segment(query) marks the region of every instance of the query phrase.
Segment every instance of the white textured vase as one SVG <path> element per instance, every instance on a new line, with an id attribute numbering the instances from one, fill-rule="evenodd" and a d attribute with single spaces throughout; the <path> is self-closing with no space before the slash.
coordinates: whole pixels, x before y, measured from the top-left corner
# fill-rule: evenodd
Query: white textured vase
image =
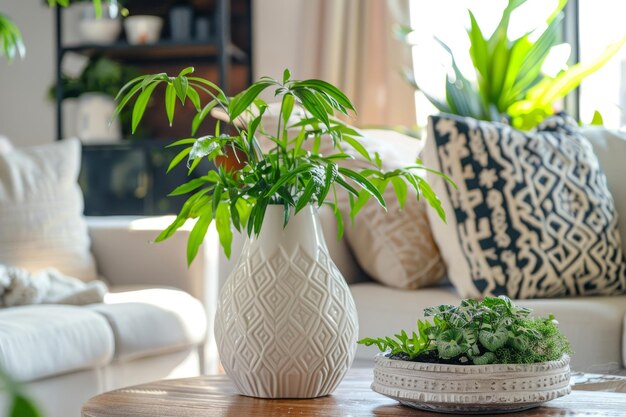
<path id="1" fill-rule="evenodd" d="M 358 329 L 357 311 L 348 286 L 329 255 L 316 210 L 310 205 L 289 220 L 287 227 L 283 228 L 283 206 L 268 206 L 260 235 L 256 238 L 248 238 L 236 266 L 221 290 L 215 321 L 215 335 L 222 365 L 242 395 L 266 398 L 313 398 L 330 394 L 339 384 L 350 367 L 354 358 Z"/>

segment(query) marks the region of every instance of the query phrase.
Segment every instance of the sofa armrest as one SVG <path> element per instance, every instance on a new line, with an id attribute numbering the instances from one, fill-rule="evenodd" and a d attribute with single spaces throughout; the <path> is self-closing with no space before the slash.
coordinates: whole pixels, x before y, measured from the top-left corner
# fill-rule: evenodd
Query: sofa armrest
<path id="1" fill-rule="evenodd" d="M 219 363 L 213 329 L 213 325 L 218 296 L 220 274 L 231 267 L 219 247 L 219 242 L 214 225 L 209 228 L 204 242 L 191 266 L 187 268 L 186 257 L 187 240 L 194 223 L 188 222 L 166 241 L 159 243 L 152 243 L 158 234 L 173 221 L 174 216 L 146 217 L 114 216 L 116 217 L 88 217 L 87 222 L 91 239 L 92 251 L 97 263 L 99 273 L 112 285 L 139 285 L 175 287 L 185 291 L 201 301 L 205 307 L 207 323 L 207 339 L 200 352 L 202 365 L 204 372 L 213 373 L 217 371 Z"/>
<path id="2" fill-rule="evenodd" d="M 88 217 L 87 219 L 93 254 L 96 260 L 99 274 L 112 285 L 134 285 L 167 286 L 181 289 L 203 301 L 207 301 L 207 287 L 212 282 L 216 282 L 217 276 L 218 259 L 217 240 L 214 233 L 209 232 L 203 246 L 193 264 L 189 268 L 186 263 L 186 245 L 192 224 L 187 224 L 166 241 L 159 243 L 152 243 L 158 233 L 171 223 L 173 216 L 153 217 L 110 216 L 105 217 Z"/>

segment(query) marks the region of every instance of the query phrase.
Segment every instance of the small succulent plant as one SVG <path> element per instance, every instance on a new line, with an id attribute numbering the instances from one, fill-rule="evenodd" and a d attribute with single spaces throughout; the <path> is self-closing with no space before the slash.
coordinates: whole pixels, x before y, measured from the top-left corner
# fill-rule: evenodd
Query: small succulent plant
<path id="1" fill-rule="evenodd" d="M 368 346 L 374 345 L 393 359 L 443 363 L 471 364 L 480 365 L 498 363 L 536 363 L 560 359 L 562 355 L 571 353 L 570 345 L 567 339 L 560 331 L 554 316 L 542 317 L 530 317 L 531 309 L 514 305 L 507 297 L 501 296 L 497 298 L 489 297 L 480 302 L 470 299 L 462 300 L 459 307 L 446 304 L 424 309 L 424 315 L 433 319 L 417 320 L 417 330 L 409 335 L 404 329 L 393 338 L 389 337 L 377 338 L 365 338 L 357 342 Z"/>

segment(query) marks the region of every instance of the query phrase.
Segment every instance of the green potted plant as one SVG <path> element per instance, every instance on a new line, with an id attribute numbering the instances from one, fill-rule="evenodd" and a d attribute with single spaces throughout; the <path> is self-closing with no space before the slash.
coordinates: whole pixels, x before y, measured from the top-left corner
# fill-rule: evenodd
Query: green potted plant
<path id="1" fill-rule="evenodd" d="M 459 306 L 443 305 L 426 308 L 423 313 L 429 319 L 417 321 L 417 330 L 410 334 L 403 330 L 394 337 L 364 338 L 357 343 L 369 346 L 376 346 L 382 353 L 376 357 L 373 390 L 415 408 L 444 412 L 483 413 L 517 411 L 537 406 L 542 403 L 569 393 L 569 355 L 571 351 L 568 340 L 560 331 L 554 317 L 530 317 L 531 309 L 514 305 L 506 296 L 495 298 L 488 297 L 480 302 L 471 299 L 463 300 Z"/>
<path id="2" fill-rule="evenodd" d="M 568 0 L 559 0 L 555 9 L 546 19 L 545 26 L 533 28 L 522 36 L 512 39 L 509 33 L 509 25 L 514 11 L 528 0 L 509 0 L 493 33 L 487 36 L 478 23 L 472 11 L 468 10 L 470 24 L 467 33 L 470 44 L 469 52 L 475 71 L 475 81 L 464 75 L 456 64 L 455 53 L 444 43 L 437 40 L 450 56 L 452 64 L 445 84 L 445 99 L 440 99 L 430 93 L 407 71 L 407 77 L 439 111 L 482 120 L 499 121 L 509 121 L 512 126 L 522 130 L 530 130 L 555 112 L 555 104 L 580 85 L 581 81 L 599 69 L 620 50 L 626 41 L 626 36 L 608 47 L 593 61 L 571 65 L 554 76 L 550 76 L 542 72 L 543 65 L 551 51 L 562 43 L 559 36 L 563 17 L 562 11 Z M 411 28 L 402 28 L 398 34 L 409 43 L 414 44 Z"/>
<path id="3" fill-rule="evenodd" d="M 320 80 L 292 80 L 287 69 L 280 81 L 264 77 L 236 96 L 229 97 L 211 81 L 193 76 L 193 68 L 187 68 L 174 78 L 163 73 L 138 77 L 127 84 L 118 95 L 120 112 L 134 97 L 132 128 L 136 128 L 155 89 L 160 86 L 165 88 L 165 113 L 172 124 L 177 101 L 193 105 L 197 112 L 190 131 L 193 137 L 212 109 L 219 108 L 231 123 L 229 129 L 223 129 L 219 120 L 212 135 L 182 139 L 170 145 L 183 148 L 170 164 L 170 169 L 185 160 L 191 173 L 204 157 L 215 165 L 216 169 L 177 187 L 171 195 L 190 195 L 174 222 L 157 237 L 156 241 L 167 239 L 189 219 L 197 219 L 189 236 L 187 257 L 190 263 L 196 255 L 213 220 L 224 251 L 229 256 L 234 229 L 247 234 L 247 240 L 236 267 L 221 290 L 215 323 L 216 338 L 222 365 L 241 393 L 251 396 L 275 398 L 310 398 L 330 394 L 339 383 L 353 361 L 358 327 L 355 306 L 347 285 L 329 256 L 317 215 L 317 207 L 328 204 L 334 212 L 340 236 L 343 230 L 343 220 L 337 204 L 337 192 L 349 192 L 352 216 L 371 198 L 386 207 L 382 192 L 392 186 L 401 202 L 405 200 L 407 187 L 413 187 L 444 217 L 439 201 L 420 173 L 427 169 L 418 161 L 412 166 L 387 172 L 381 170 L 378 155 L 370 155 L 359 141 L 359 133 L 333 117 L 336 112 L 347 114 L 355 109 L 349 99 L 333 85 Z M 266 131 L 262 119 L 269 106 L 259 95 L 267 89 L 281 102 L 276 131 Z M 344 147 L 351 147 L 372 165 L 366 169 L 354 170 L 341 166 L 341 161 L 350 158 Z M 297 123 L 289 123 L 290 115 L 300 107 L 307 115 Z M 323 142 L 334 150 L 323 154 L 318 151 Z M 262 151 L 262 144 L 271 144 L 270 150 Z"/>

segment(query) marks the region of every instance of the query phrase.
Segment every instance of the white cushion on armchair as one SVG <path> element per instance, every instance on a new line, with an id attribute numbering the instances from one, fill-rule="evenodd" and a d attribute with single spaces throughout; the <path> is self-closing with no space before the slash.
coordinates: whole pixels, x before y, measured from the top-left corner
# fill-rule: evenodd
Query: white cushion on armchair
<path id="1" fill-rule="evenodd" d="M 81 154 L 80 142 L 76 139 L 68 139 L 62 141 L 24 149 L 14 148 L 0 154 L 0 264 L 21 267 L 32 272 L 53 266 L 64 274 L 87 281 L 97 277 L 93 258 L 89 250 L 89 241 L 86 224 L 82 214 L 83 210 L 83 197 L 77 181 L 80 168 Z"/>
<path id="2" fill-rule="evenodd" d="M 171 288 L 151 288 L 131 286 L 132 287 L 114 287 L 112 292 L 106 295 L 104 303 L 91 305 L 86 307 L 104 316 L 112 328 L 115 338 L 115 361 L 125 361 L 174 351 L 203 343 L 206 334 L 207 324 L 205 312 L 200 301 L 182 291 Z"/>
<path id="3" fill-rule="evenodd" d="M 98 314 L 80 307 L 55 305 L 34 305 L 0 309 L 0 367 L 19 381 L 26 382 L 80 370 L 100 367 L 106 365 L 111 360 L 114 350 L 114 340 L 112 331 L 104 318 Z"/>

